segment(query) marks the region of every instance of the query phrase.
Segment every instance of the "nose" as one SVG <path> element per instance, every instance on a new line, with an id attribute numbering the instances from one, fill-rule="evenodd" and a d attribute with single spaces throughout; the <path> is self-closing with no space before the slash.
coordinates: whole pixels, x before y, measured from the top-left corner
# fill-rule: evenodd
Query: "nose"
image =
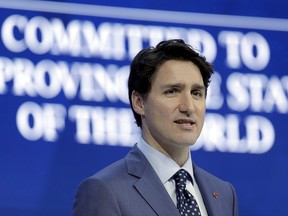
<path id="1" fill-rule="evenodd" d="M 193 99 L 190 93 L 188 94 L 186 94 L 181 97 L 179 104 L 179 111 L 189 117 L 195 110 L 195 107 Z"/>

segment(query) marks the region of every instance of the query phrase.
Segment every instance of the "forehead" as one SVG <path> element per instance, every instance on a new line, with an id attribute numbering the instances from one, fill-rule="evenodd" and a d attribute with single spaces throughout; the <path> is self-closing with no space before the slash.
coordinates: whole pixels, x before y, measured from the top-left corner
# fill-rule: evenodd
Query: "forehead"
<path id="1" fill-rule="evenodd" d="M 185 84 L 190 85 L 196 84 L 203 85 L 203 79 L 200 71 L 197 65 L 190 61 L 174 60 L 168 60 L 161 65 L 156 72 L 152 82 L 152 86 L 155 85 L 161 85 L 177 83 L 181 83 Z"/>

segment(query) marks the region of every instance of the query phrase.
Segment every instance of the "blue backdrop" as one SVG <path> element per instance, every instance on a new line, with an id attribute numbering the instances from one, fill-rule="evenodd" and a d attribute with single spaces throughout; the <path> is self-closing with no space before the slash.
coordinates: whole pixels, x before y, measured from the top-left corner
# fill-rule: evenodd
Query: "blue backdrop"
<path id="1" fill-rule="evenodd" d="M 126 85 L 130 61 L 140 49 L 166 39 L 181 38 L 199 50 L 216 68 L 207 98 L 207 116 L 202 134 L 197 143 L 191 150 L 193 159 L 198 165 L 233 184 L 238 192 L 240 215 L 249 216 L 284 215 L 288 203 L 287 192 L 288 173 L 287 168 L 288 163 L 287 128 L 288 98 L 287 51 L 288 25 L 287 2 L 283 0 L 275 1 L 246 0 L 238 1 L 187 1 L 182 0 L 132 1 L 93 0 L 77 1 L 0 1 L 0 28 L 1 32 L 0 45 L 0 123 L 0 215 L 10 216 L 23 215 L 31 216 L 70 215 L 75 191 L 81 180 L 124 156 L 140 136 L 129 108 Z"/>

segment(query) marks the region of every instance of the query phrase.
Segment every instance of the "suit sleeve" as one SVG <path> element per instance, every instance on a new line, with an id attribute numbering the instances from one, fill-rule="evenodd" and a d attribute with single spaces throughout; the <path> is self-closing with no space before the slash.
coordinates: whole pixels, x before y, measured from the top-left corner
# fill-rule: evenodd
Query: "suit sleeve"
<path id="1" fill-rule="evenodd" d="M 73 216 L 121 216 L 120 209 L 116 198 L 114 194 L 111 190 L 106 183 L 98 179 L 90 178 L 83 181 L 80 185 L 76 193 L 73 206 Z"/>

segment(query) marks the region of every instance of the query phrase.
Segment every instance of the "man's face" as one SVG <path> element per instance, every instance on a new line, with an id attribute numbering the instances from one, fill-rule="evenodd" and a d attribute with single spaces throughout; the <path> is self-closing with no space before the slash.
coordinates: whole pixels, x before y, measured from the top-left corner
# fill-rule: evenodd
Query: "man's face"
<path id="1" fill-rule="evenodd" d="M 151 86 L 151 90 L 146 99 L 142 99 L 142 103 L 139 114 L 142 116 L 142 135 L 145 141 L 157 149 L 166 151 L 167 152 L 175 150 L 175 148 L 186 148 L 195 143 L 200 134 L 204 120 L 206 107 L 205 98 L 205 89 L 200 71 L 196 65 L 189 61 L 169 60 L 160 67 L 156 73 Z"/>

